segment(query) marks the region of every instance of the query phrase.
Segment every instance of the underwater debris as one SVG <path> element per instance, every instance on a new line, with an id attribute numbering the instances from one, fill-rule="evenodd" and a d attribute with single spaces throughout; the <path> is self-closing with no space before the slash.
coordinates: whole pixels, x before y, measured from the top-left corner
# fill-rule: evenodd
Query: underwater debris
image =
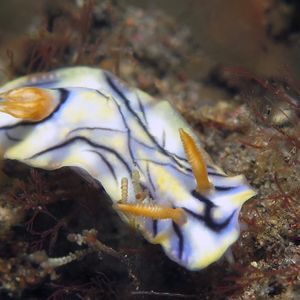
<path id="1" fill-rule="evenodd" d="M 122 256 L 117 252 L 113 249 L 107 246 L 100 242 L 97 238 L 97 232 L 94 228 L 90 230 L 85 230 L 80 234 L 69 234 L 67 237 L 68 240 L 72 242 L 76 242 L 79 246 L 86 244 L 92 249 L 94 249 L 94 251 L 102 252 L 122 260 Z"/>

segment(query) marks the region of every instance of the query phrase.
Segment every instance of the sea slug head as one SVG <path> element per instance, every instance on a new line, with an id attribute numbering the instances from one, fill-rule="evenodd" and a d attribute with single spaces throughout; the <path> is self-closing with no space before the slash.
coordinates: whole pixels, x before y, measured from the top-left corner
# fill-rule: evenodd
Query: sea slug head
<path id="1" fill-rule="evenodd" d="M 150 242 L 161 244 L 168 257 L 189 270 L 200 270 L 221 258 L 231 244 L 235 242 L 239 235 L 239 227 L 238 216 L 243 203 L 255 195 L 255 191 L 247 184 L 243 175 L 230 177 L 221 171 L 205 165 L 203 156 L 191 137 L 181 128 L 180 135 L 187 158 L 191 166 L 190 170 L 185 172 L 178 172 L 173 168 L 157 166 L 156 170 L 152 167 L 152 173 L 157 183 L 155 196 L 151 199 L 147 196 L 141 203 L 134 202 L 118 208 L 131 217 L 131 222 L 139 229 Z"/>

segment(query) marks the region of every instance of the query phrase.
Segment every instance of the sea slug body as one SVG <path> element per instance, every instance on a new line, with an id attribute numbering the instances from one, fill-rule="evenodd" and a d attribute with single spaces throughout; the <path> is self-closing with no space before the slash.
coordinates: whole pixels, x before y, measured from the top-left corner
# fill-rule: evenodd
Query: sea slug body
<path id="1" fill-rule="evenodd" d="M 128 88 L 109 72 L 100 69 L 85 67 L 74 67 L 61 69 L 47 73 L 26 76 L 8 83 L 0 88 L 0 147 L 4 158 L 17 160 L 34 167 L 52 170 L 65 166 L 71 167 L 100 183 L 111 198 L 115 207 L 122 218 L 139 229 L 149 242 L 161 244 L 168 257 L 190 270 L 199 270 L 219 259 L 239 235 L 238 215 L 243 203 L 255 195 L 255 191 L 248 185 L 242 175 L 230 177 L 212 163 L 207 154 L 199 146 L 199 141 L 191 129 L 167 101 L 158 101 L 140 90 Z"/>

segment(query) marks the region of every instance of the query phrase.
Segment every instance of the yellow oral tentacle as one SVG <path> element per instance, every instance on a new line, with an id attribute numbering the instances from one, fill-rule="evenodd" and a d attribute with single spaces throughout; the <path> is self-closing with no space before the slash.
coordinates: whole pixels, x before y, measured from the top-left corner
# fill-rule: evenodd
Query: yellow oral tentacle
<path id="1" fill-rule="evenodd" d="M 50 115 L 58 104 L 58 100 L 55 93 L 45 89 L 33 87 L 24 87 L 22 88 L 14 89 L 0 94 L 0 111 L 11 115 L 14 117 L 30 121 L 39 121 L 45 118 Z"/>
<path id="2" fill-rule="evenodd" d="M 186 132 L 181 128 L 179 130 L 180 137 L 184 148 L 184 150 L 187 158 L 190 164 L 197 183 L 197 190 L 202 192 L 208 190 L 212 188 L 212 185 L 209 180 L 205 162 L 201 153 L 192 137 Z"/>

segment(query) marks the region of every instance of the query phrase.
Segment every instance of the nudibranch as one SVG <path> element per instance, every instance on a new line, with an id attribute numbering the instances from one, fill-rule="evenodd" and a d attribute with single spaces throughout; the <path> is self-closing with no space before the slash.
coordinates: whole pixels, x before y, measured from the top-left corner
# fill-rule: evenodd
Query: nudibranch
<path id="1" fill-rule="evenodd" d="M 138 229 L 149 242 L 161 245 L 168 257 L 189 270 L 199 270 L 219 259 L 239 235 L 238 214 L 244 202 L 255 195 L 255 191 L 247 184 L 243 175 L 229 177 L 211 161 L 208 155 L 200 146 L 199 140 L 188 125 L 167 101 L 158 101 L 139 89 L 129 88 L 109 72 L 100 69 L 85 67 L 73 67 L 34 75 L 29 75 L 10 82 L 0 88 L 0 146 L 4 158 L 20 161 L 31 166 L 51 170 L 68 166 L 99 182 L 113 201 L 113 206 L 124 220 Z"/>

